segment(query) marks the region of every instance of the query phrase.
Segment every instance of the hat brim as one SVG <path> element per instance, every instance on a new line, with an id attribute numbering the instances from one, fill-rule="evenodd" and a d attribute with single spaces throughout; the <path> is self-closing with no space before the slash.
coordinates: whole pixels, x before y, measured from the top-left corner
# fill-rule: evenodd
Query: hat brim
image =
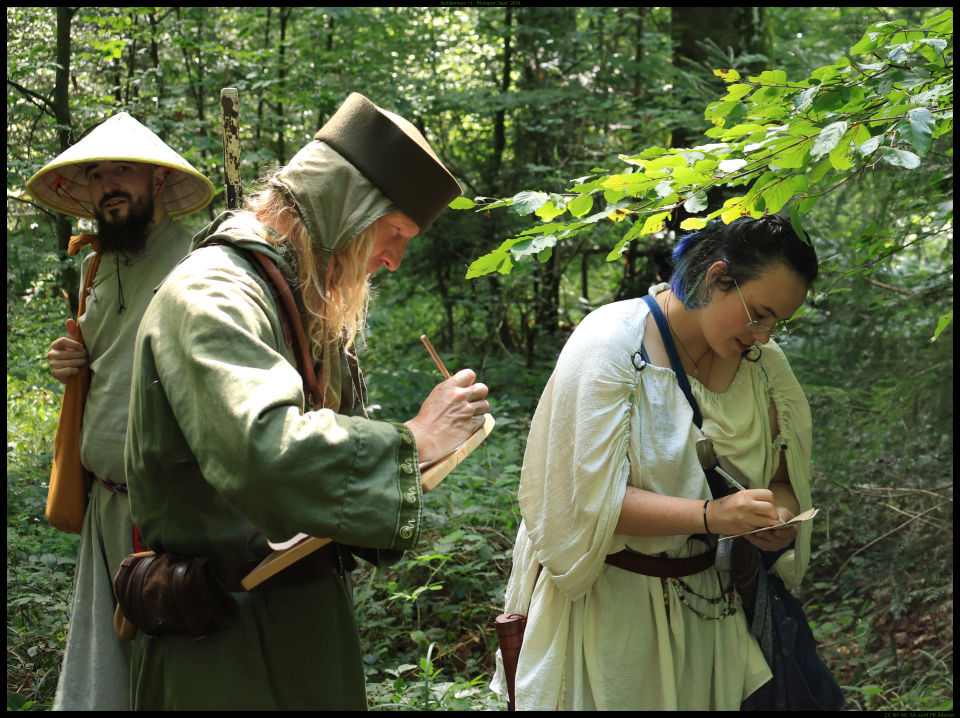
<path id="1" fill-rule="evenodd" d="M 70 162 L 59 163 L 55 161 L 36 173 L 28 182 L 28 193 L 40 204 L 61 213 L 87 219 L 96 220 L 91 211 L 92 203 L 84 173 L 85 165 L 98 160 L 118 162 L 126 161 L 153 164 L 167 168 L 171 171 L 165 180 L 161 195 L 168 214 L 175 219 L 192 214 L 209 204 L 215 195 L 215 188 L 207 178 L 191 167 L 162 165 L 154 160 L 144 157 L 111 155 L 113 156 L 90 157 L 84 160 L 82 165 Z"/>
<path id="2" fill-rule="evenodd" d="M 28 194 L 41 205 L 64 214 L 94 220 L 87 181 L 84 175 L 85 166 L 94 161 L 135 162 L 157 165 L 169 169 L 161 195 L 168 214 L 175 218 L 186 216 L 203 208 L 211 202 L 216 192 L 212 183 L 154 133 L 127 113 L 121 112 L 102 123 L 76 144 L 70 147 L 32 176 L 27 185 Z"/>

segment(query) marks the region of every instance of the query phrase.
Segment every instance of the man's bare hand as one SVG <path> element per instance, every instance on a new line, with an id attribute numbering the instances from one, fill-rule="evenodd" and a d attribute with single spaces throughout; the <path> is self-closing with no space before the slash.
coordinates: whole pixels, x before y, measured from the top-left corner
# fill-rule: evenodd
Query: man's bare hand
<path id="1" fill-rule="evenodd" d="M 419 462 L 426 462 L 457 447 L 483 426 L 485 414 L 489 412 L 489 403 L 485 400 L 489 390 L 483 383 L 474 383 L 476 376 L 472 370 L 464 369 L 435 387 L 422 406 L 417 416 L 406 423 L 416 438 Z"/>
<path id="2" fill-rule="evenodd" d="M 51 344 L 51 349 L 46 355 L 48 360 L 52 376 L 62 383 L 66 384 L 68 378 L 75 375 L 79 372 L 79 368 L 87 364 L 88 360 L 87 350 L 79 341 L 79 329 L 76 322 L 72 319 L 66 319 L 66 327 L 71 338 L 63 337 L 58 338 Z"/>

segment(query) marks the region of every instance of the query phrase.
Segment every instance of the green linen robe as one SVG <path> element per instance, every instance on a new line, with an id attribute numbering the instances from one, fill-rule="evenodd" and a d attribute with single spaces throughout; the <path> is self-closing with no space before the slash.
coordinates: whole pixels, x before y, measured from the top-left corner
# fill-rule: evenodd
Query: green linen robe
<path id="1" fill-rule="evenodd" d="M 232 246 L 218 245 L 197 248 L 174 269 L 158 289 L 138 332 L 125 457 L 133 517 L 147 545 L 155 551 L 225 560 L 260 559 L 270 552 L 267 541 L 285 541 L 300 532 L 333 539 L 354 553 L 378 564 L 394 561 L 417 542 L 421 526 L 422 496 L 414 436 L 405 425 L 371 420 L 353 414 L 362 413 L 363 387 L 343 392 L 341 411 L 305 411 L 302 384 L 291 347 L 286 346 L 271 291 L 245 257 Z M 197 642 L 186 636 L 150 638 L 138 631 L 131 666 L 131 705 L 136 709 L 193 710 L 366 709 L 366 697 L 358 632 L 350 596 L 338 574 L 290 586 L 232 594 L 241 608 L 236 626 Z M 229 215 L 223 215 L 194 238 L 194 248 L 208 240 L 257 249 L 275 260 L 288 279 L 294 272 L 281 252 L 249 230 L 216 231 Z M 340 377 L 342 386 L 355 386 L 348 373 Z"/>

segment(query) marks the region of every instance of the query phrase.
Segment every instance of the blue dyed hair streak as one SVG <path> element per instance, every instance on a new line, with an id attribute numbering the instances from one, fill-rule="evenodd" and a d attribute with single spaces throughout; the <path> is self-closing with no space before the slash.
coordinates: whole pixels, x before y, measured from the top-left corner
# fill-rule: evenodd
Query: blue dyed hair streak
<path id="1" fill-rule="evenodd" d="M 702 229 L 683 236 L 678 241 L 673 253 L 674 269 L 670 282 L 671 288 L 687 309 L 701 308 L 709 304 L 711 294 L 709 290 L 715 285 L 725 293 L 733 288 L 734 280 L 741 286 L 773 269 L 779 264 L 783 264 L 801 276 L 809 288 L 818 276 L 818 258 L 808 236 L 806 242 L 799 238 L 787 217 L 776 214 L 756 219 L 740 218 L 725 226 L 720 220 L 714 220 Z M 726 271 L 707 286 L 707 271 L 718 261 L 726 263 Z"/>

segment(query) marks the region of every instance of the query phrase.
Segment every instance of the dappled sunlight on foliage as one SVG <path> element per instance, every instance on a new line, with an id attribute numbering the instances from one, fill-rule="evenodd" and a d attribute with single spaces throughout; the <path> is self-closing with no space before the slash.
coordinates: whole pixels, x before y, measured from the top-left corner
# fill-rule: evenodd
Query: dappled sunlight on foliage
<path id="1" fill-rule="evenodd" d="M 47 709 L 54 695 L 65 645 L 79 537 L 51 529 L 44 513 L 62 385 L 49 375 L 45 355 L 76 302 L 81 257 L 66 256 L 68 235 L 93 231 L 91 222 L 60 222 L 25 193 L 26 180 L 61 150 L 118 110 L 134 114 L 213 181 L 218 193 L 209 209 L 184 220 L 196 231 L 223 208 L 218 95 L 222 86 L 239 88 L 243 181 L 286 162 L 355 90 L 420 127 L 465 191 L 428 231 L 410 241 L 400 271 L 372 277 L 377 294 L 359 351 L 373 420 L 411 419 L 441 376 L 418 340 L 427 333 L 451 373 L 470 367 L 488 387 L 497 427 L 484 444 L 426 498 L 421 544 L 390 569 L 362 564 L 354 574 L 356 610 L 370 707 L 379 710 L 499 710 L 507 705 L 489 690 L 497 644 L 492 619 L 501 612 L 520 515 L 516 497 L 530 422 L 563 345 L 585 316 L 602 305 L 639 296 L 671 275 L 671 252 L 679 236 L 713 216 L 722 221 L 780 210 L 805 229 L 820 257 L 820 276 L 781 344 L 810 403 L 814 430 L 812 494 L 818 508 L 810 568 L 795 594 L 804 605 L 824 660 L 844 688 L 849 710 L 953 710 L 953 177 L 952 12 L 946 8 L 723 8 L 567 8 L 38 8 L 8 7 L 7 422 L 7 707 L 23 710 Z M 69 22 L 69 68 L 57 75 L 57 17 Z"/>

